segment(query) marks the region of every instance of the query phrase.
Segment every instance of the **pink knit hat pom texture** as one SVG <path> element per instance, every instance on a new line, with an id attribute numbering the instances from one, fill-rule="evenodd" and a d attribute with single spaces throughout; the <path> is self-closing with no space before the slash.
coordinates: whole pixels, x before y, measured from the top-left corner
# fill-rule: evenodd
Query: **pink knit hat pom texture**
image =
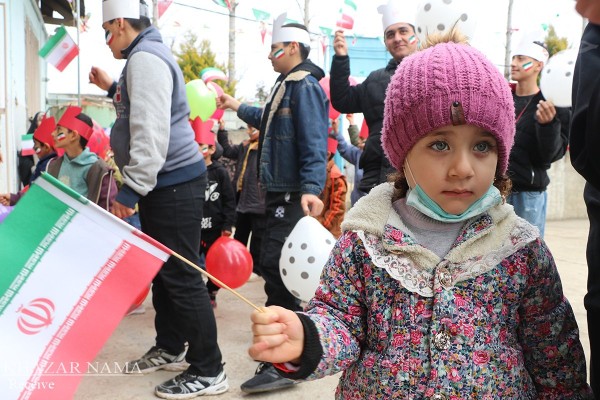
<path id="1" fill-rule="evenodd" d="M 510 150 L 514 141 L 515 128 L 514 105 L 509 85 L 497 68 L 478 50 L 466 44 L 449 42 L 440 43 L 405 58 L 400 64 L 387 87 L 382 135 L 382 146 L 392 166 L 398 170 L 402 169 L 406 155 L 415 143 L 431 131 L 453 123 L 451 109 L 453 104 L 459 103 L 464 113 L 464 122 L 477 126 L 491 133 L 498 141 L 498 162 L 497 171 L 502 174 L 506 172 Z"/>

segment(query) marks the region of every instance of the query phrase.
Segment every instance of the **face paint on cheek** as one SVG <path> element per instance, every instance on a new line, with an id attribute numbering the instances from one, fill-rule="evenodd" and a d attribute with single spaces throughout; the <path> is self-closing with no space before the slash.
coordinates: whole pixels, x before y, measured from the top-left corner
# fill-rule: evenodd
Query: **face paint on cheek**
<path id="1" fill-rule="evenodd" d="M 408 39 L 408 43 L 411 45 L 416 44 L 417 42 L 417 37 L 414 35 L 413 35 Z"/>
<path id="2" fill-rule="evenodd" d="M 528 71 L 533 68 L 533 64 L 530 60 L 530 62 L 528 62 L 522 65 L 522 67 L 524 71 Z"/>
<path id="3" fill-rule="evenodd" d="M 278 50 L 274 52 L 272 56 L 273 56 L 274 59 L 281 59 L 285 54 L 283 49 L 278 49 Z"/>
<path id="4" fill-rule="evenodd" d="M 36 154 L 39 154 L 41 152 L 41 148 L 35 147 L 34 150 Z"/>
<path id="5" fill-rule="evenodd" d="M 105 36 L 106 44 L 109 45 L 111 44 L 114 38 L 111 32 L 110 31 L 106 31 Z"/>
<path id="6" fill-rule="evenodd" d="M 64 140 L 66 138 L 66 134 L 64 133 L 59 133 L 55 138 L 55 140 L 60 141 Z"/>

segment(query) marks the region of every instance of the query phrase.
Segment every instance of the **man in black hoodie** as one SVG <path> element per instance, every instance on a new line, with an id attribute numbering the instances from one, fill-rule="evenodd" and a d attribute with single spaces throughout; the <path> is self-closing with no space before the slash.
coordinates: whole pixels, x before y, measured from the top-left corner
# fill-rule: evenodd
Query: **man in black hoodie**
<path id="1" fill-rule="evenodd" d="M 587 294 L 584 298 L 584 304 L 587 311 L 588 329 L 590 345 L 590 385 L 596 397 L 600 399 L 600 157 L 598 157 L 598 147 L 600 143 L 600 67 L 600 9 L 598 1 L 578 0 L 576 8 L 585 17 L 589 18 L 590 22 L 585 29 L 581 41 L 579 55 L 576 63 L 573 83 L 572 104 L 573 114 L 570 133 L 570 150 L 572 166 L 587 180 L 583 194 L 590 223 L 586 254 L 588 266 Z"/>
<path id="2" fill-rule="evenodd" d="M 362 192 L 368 192 L 374 187 L 381 183 L 386 182 L 388 174 L 394 172 L 383 152 L 381 145 L 381 133 L 384 110 L 384 101 L 386 90 L 391 78 L 402 59 L 417 50 L 418 41 L 414 28 L 414 16 L 416 9 L 409 12 L 398 2 L 390 1 L 388 5 L 381 5 L 378 9 L 382 16 L 385 46 L 392 57 L 386 67 L 371 72 L 364 82 L 351 87 L 348 79 L 350 75 L 350 62 L 346 40 L 343 31 L 336 31 L 333 44 L 335 53 L 332 61 L 330 83 L 331 101 L 334 108 L 343 113 L 355 113 L 362 112 L 369 129 L 369 135 L 359 162 L 359 166 L 363 171 L 363 176 L 359 188 Z"/>
<path id="3" fill-rule="evenodd" d="M 231 96 L 224 94 L 217 101 L 220 109 L 230 108 L 236 111 L 239 118 L 251 125 L 260 127 L 258 155 L 259 177 L 260 183 L 266 191 L 266 226 L 260 253 L 260 271 L 265 281 L 266 305 L 275 305 L 296 311 L 301 310 L 300 301 L 288 291 L 282 281 L 279 269 L 279 260 L 284 242 L 298 221 L 305 215 L 317 216 L 321 214 L 323 203 L 319 197 L 325 186 L 327 158 L 328 113 L 329 103 L 318 81 L 324 77 L 324 71 L 307 59 L 310 48 L 310 36 L 305 26 L 298 24 L 283 24 L 287 14 L 282 14 L 274 21 L 271 51 L 269 55 L 274 70 L 280 74 L 263 109 L 242 104 Z M 254 377 L 241 385 L 242 392 L 251 393 L 266 392 L 292 386 L 294 382 L 279 375 L 271 363 L 260 363 Z"/>

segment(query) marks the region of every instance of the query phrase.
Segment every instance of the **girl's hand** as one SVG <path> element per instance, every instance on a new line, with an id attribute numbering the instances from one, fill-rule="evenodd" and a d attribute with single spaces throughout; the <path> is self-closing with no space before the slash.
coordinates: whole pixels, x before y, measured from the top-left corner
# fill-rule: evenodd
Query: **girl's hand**
<path id="1" fill-rule="evenodd" d="M 253 338 L 253 345 L 248 349 L 249 354 L 253 359 L 273 363 L 293 362 L 298 363 L 303 350 L 304 342 L 304 332 L 302 324 L 295 312 L 276 306 L 262 307 L 261 312 L 255 311 L 251 314 Z"/>

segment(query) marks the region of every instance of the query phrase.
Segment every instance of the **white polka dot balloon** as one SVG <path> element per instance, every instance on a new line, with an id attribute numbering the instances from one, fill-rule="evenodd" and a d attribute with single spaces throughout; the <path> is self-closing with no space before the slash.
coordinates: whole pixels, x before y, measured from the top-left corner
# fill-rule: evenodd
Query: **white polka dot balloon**
<path id="1" fill-rule="evenodd" d="M 282 280 L 287 289 L 297 298 L 304 301 L 308 301 L 313 297 L 318 286 L 322 270 L 336 241 L 332 234 L 327 230 L 313 217 L 305 216 L 299 220 L 286 240 L 282 249 L 279 265 Z"/>
<path id="2" fill-rule="evenodd" d="M 455 26 L 472 41 L 476 26 L 476 16 L 478 8 L 477 0 L 422 0 L 417 9 L 415 29 L 421 43 L 425 43 L 426 35 L 434 33 L 440 33 L 447 32 Z"/>
<path id="3" fill-rule="evenodd" d="M 544 97 L 558 107 L 571 107 L 572 101 L 571 95 L 574 69 L 576 60 L 578 53 L 578 49 L 568 49 L 559 52 L 550 57 L 541 74 L 540 84 L 540 88 Z"/>

